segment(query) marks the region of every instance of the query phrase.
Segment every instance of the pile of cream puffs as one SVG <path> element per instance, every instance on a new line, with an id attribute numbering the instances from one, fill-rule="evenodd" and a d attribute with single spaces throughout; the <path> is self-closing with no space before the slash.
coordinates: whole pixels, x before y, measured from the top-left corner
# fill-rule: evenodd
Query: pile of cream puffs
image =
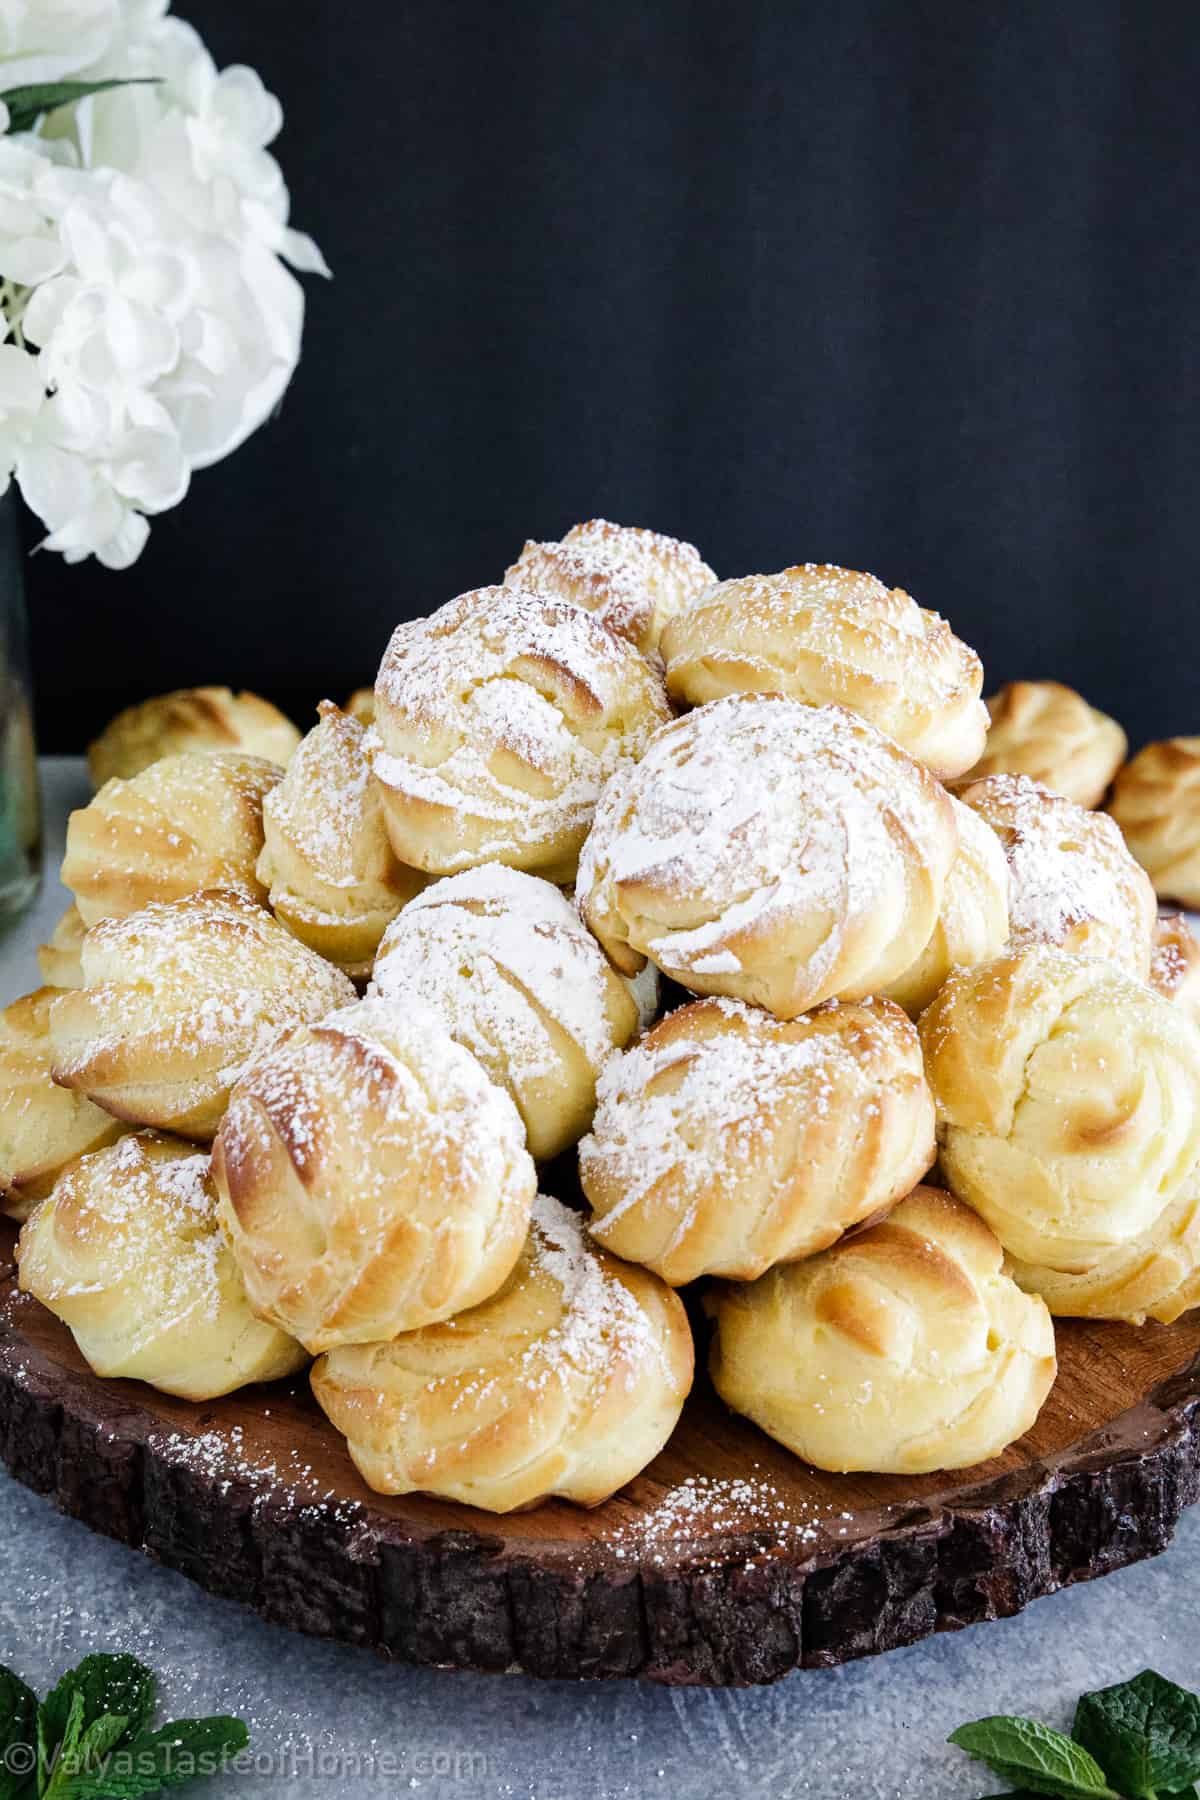
<path id="1" fill-rule="evenodd" d="M 89 754 L 97 795 L 71 818 L 61 878 L 75 900 L 40 956 L 44 985 L 0 1012 L 0 1207 L 20 1222 L 19 1284 L 66 1323 L 92 1369 L 199 1401 L 301 1372 L 368 1483 L 382 1493 L 428 1492 L 501 1513 L 555 1496 L 594 1506 L 635 1477 L 671 1437 L 693 1381 L 693 1330 L 679 1290 L 697 1294 L 714 1386 L 726 1404 L 819 1469 L 916 1473 L 985 1463 L 1030 1429 L 1056 1378 L 1054 1317 L 1170 1322 L 1200 1301 L 1200 954 L 1183 915 L 1160 918 L 1156 896 L 1200 906 L 1200 739 L 1151 745 L 1128 763 L 1122 729 L 1060 683 L 1017 682 L 984 704 L 981 662 L 942 619 L 870 575 L 818 564 L 720 582 L 691 544 L 594 520 L 524 550 L 502 580 L 395 629 L 372 689 L 323 706 L 306 736 L 258 697 L 213 687 L 152 699 L 115 720 Z"/>

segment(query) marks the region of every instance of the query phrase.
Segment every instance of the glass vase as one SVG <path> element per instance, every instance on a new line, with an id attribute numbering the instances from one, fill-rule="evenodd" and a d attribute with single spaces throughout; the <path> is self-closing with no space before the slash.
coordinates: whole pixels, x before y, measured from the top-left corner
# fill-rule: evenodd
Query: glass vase
<path id="1" fill-rule="evenodd" d="M 0 502 L 0 929 L 26 908 L 38 890 L 41 873 L 41 815 L 34 728 L 24 584 L 24 560 L 16 493 L 12 488 Z"/>

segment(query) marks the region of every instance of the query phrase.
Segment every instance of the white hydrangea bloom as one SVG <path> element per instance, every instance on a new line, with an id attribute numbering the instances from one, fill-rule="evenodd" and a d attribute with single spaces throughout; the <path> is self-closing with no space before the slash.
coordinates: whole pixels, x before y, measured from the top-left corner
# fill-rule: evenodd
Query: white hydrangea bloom
<path id="1" fill-rule="evenodd" d="M 279 167 L 268 148 L 282 126 L 282 108 L 250 68 L 217 69 L 194 29 L 166 12 L 166 0 L 114 0 L 106 6 L 61 0 L 47 13 L 43 0 L 0 0 L 0 41 L 11 60 L 0 62 L 0 92 L 17 84 L 9 71 L 71 36 L 50 22 L 72 14 L 78 55 L 71 78 L 153 76 L 156 85 L 115 89 L 56 113 L 37 136 L 0 137 L 0 316 L 12 341 L 0 347 L 0 484 L 15 473 L 27 501 L 47 526 L 46 546 L 75 561 L 92 554 L 111 567 L 126 567 L 145 546 L 149 516 L 179 503 L 194 472 L 228 454 L 267 417 L 282 396 L 299 357 L 304 308 L 302 289 L 280 258 L 304 270 L 328 273 L 316 245 L 288 226 L 289 200 Z"/>
<path id="2" fill-rule="evenodd" d="M 84 66 L 104 56 L 121 26 L 121 0 L 0 0 L 0 61 L 5 89 L 75 77 Z"/>

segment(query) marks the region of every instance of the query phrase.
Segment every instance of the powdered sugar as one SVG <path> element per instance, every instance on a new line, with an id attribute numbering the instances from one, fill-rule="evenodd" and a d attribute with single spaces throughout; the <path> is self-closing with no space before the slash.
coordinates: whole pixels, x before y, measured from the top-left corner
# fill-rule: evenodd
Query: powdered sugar
<path id="1" fill-rule="evenodd" d="M 617 1556 L 657 1567 L 710 1552 L 719 1563 L 728 1562 L 730 1537 L 752 1538 L 755 1555 L 817 1545 L 823 1537 L 845 1536 L 845 1524 L 818 1509 L 811 1518 L 796 1517 L 794 1496 L 786 1500 L 777 1485 L 753 1465 L 745 1475 L 724 1478 L 694 1475 L 665 1492 L 653 1507 L 606 1535 L 603 1541 Z"/>
<path id="2" fill-rule="evenodd" d="M 744 696 L 708 704 L 658 733 L 640 764 L 616 778 L 606 790 L 580 860 L 579 895 L 587 917 L 603 915 L 623 887 L 637 894 L 648 953 L 664 967 L 700 973 L 732 968 L 739 953 L 728 939 L 764 930 L 781 917 L 803 918 L 810 933 L 809 961 L 815 977 L 834 963 L 846 923 L 869 912 L 895 874 L 899 834 L 914 857 L 938 834 L 938 812 L 946 803 L 930 778 L 869 724 L 836 707 L 814 708 L 776 697 Z M 651 909 L 661 912 L 664 929 L 658 929 Z"/>
<path id="3" fill-rule="evenodd" d="M 593 1378 L 603 1372 L 618 1354 L 626 1361 L 626 1384 L 632 1389 L 639 1383 L 645 1358 L 662 1359 L 662 1347 L 647 1315 L 627 1288 L 606 1271 L 600 1254 L 587 1238 L 582 1217 L 554 1198 L 540 1193 L 534 1201 L 529 1252 L 534 1267 L 546 1271 L 561 1288 L 562 1314 L 557 1323 L 524 1353 L 530 1376 L 536 1381 L 540 1369 L 571 1371 Z"/>
<path id="4" fill-rule="evenodd" d="M 1037 943 L 1068 944 L 1072 934 L 1093 924 L 1107 929 L 1106 942 L 1144 972 L 1155 909 L 1150 883 L 1131 857 L 1115 823 L 1104 814 L 1088 812 L 1025 776 L 997 773 L 964 788 L 961 798 L 993 828 L 1004 849 L 1009 871 L 1010 942 L 1015 950 Z"/>
<path id="5" fill-rule="evenodd" d="M 664 619 L 717 579 L 693 545 L 647 529 L 623 527 L 597 519 L 572 527 L 561 542 L 526 542 L 518 561 L 506 571 L 505 583 L 529 592 L 558 596 L 594 612 L 610 629 L 651 650 Z"/>
<path id="6" fill-rule="evenodd" d="M 329 702 L 322 702 L 320 722 L 301 743 L 283 780 L 263 804 L 268 846 L 282 835 L 328 886 L 350 888 L 362 882 L 364 850 L 368 858 L 386 848 L 382 823 L 370 777 L 370 766 L 364 746 L 365 728 L 358 720 L 342 714 Z"/>
<path id="7" fill-rule="evenodd" d="M 528 846 L 585 827 L 604 781 L 620 761 L 638 754 L 653 728 L 670 716 L 662 685 L 643 659 L 585 612 L 571 604 L 505 587 L 464 594 L 427 619 L 398 626 L 386 652 L 377 682 L 378 718 L 367 741 L 374 774 L 383 787 L 417 804 L 467 811 L 484 841 L 454 867 L 486 860 L 518 844 Z"/>
<path id="8" fill-rule="evenodd" d="M 490 863 L 436 884 L 407 906 L 385 933 L 375 971 L 375 990 L 392 999 L 414 993 L 444 1015 L 452 1033 L 485 1060 L 501 1050 L 525 1079 L 554 1071 L 561 1056 L 556 1034 L 565 1031 L 597 1070 L 614 1045 L 606 1002 L 607 983 L 612 979 L 599 948 L 559 890 L 546 881 Z"/>

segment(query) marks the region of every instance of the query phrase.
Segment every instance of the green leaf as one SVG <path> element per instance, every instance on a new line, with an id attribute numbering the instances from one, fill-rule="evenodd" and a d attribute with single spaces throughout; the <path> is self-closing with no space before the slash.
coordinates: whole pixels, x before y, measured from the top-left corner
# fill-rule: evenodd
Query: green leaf
<path id="1" fill-rule="evenodd" d="M 10 1670 L 0 1665 L 0 1800 L 25 1800 L 25 1795 L 33 1792 L 36 1770 L 36 1725 L 38 1706 L 35 1694 Z"/>
<path id="2" fill-rule="evenodd" d="M 1010 1781 L 1022 1783 L 1026 1789 L 1063 1800 L 1121 1800 L 1106 1783 L 1104 1771 L 1086 1749 L 1040 1722 L 1005 1716 L 993 1716 L 963 1726 L 950 1735 L 948 1740 Z"/>
<path id="3" fill-rule="evenodd" d="M 61 1749 L 68 1754 L 74 1751 L 86 1726 L 87 1720 L 87 1710 L 82 1692 L 77 1688 L 70 1693 L 66 1724 L 61 1741 Z"/>
<path id="4" fill-rule="evenodd" d="M 65 1673 L 43 1703 L 41 1710 L 47 1737 L 52 1740 L 51 1748 L 64 1742 L 73 1695 L 79 1694 L 83 1702 L 82 1730 L 86 1730 L 106 1715 L 125 1716 L 130 1734 L 140 1731 L 153 1711 L 156 1688 L 155 1677 L 147 1666 L 130 1655 L 93 1654 L 88 1656 L 75 1668 Z"/>
<path id="5" fill-rule="evenodd" d="M 79 1777 L 101 1772 L 109 1753 L 125 1734 L 129 1721 L 122 1715 L 106 1714 L 95 1720 L 85 1731 L 69 1730 L 56 1759 L 49 1783 L 43 1789 L 42 1800 L 58 1800 L 71 1791 Z M 72 1725 L 76 1712 L 82 1717 L 83 1700 L 77 1689 L 73 1698 Z"/>
<path id="6" fill-rule="evenodd" d="M 1132 1800 L 1152 1800 L 1160 1792 L 1173 1794 L 1200 1780 L 1200 1697 L 1147 1669 L 1131 1680 L 1084 1696 L 1079 1702 L 1073 1727 L 1075 1736 L 1103 1766 L 1110 1781 Z"/>
<path id="7" fill-rule="evenodd" d="M 101 1770 L 78 1773 L 56 1795 L 54 1800 L 134 1800 L 193 1779 L 219 1774 L 227 1758 L 244 1749 L 250 1738 L 244 1722 L 227 1716 L 204 1719 L 176 1721 L 130 1739 L 114 1749 Z"/>
<path id="8" fill-rule="evenodd" d="M 156 77 L 114 78 L 98 81 L 70 81 L 38 84 L 14 88 L 0 94 L 0 99 L 7 105 L 10 117 L 10 130 L 15 133 L 33 129 L 41 117 L 57 108 L 76 103 L 94 94 L 126 86 L 152 84 L 161 79 Z"/>

